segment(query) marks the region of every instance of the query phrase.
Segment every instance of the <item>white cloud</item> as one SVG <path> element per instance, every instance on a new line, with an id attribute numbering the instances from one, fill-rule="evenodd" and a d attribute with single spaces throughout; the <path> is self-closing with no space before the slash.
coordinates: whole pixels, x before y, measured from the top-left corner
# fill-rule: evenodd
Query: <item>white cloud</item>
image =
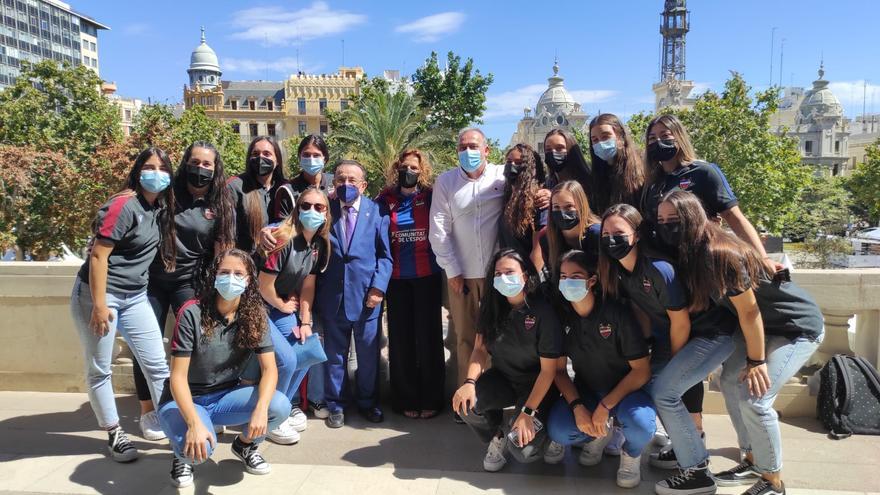
<path id="1" fill-rule="evenodd" d="M 487 120 L 508 117 L 522 117 L 524 108 L 534 109 L 540 96 L 547 88 L 547 84 L 533 84 L 513 90 L 493 95 L 487 95 L 487 110 L 483 117 Z M 618 91 L 608 90 L 568 90 L 575 101 L 583 105 L 593 104 L 607 101 L 617 95 Z"/>
<path id="2" fill-rule="evenodd" d="M 846 115 L 861 115 L 864 101 L 866 111 L 870 113 L 873 107 L 874 112 L 880 111 L 880 85 L 868 83 L 866 87 L 864 79 L 863 80 L 850 81 L 830 82 L 829 88 L 842 104 Z"/>
<path id="3" fill-rule="evenodd" d="M 296 59 L 292 57 L 283 57 L 276 59 L 268 60 L 225 58 L 221 60 L 221 68 L 225 71 L 242 73 L 265 74 L 267 70 L 273 73 L 281 73 L 287 75 L 296 73 L 298 68 L 307 73 L 316 73 L 320 68 L 320 66 L 314 65 L 310 65 L 300 62 L 298 64 Z"/>
<path id="4" fill-rule="evenodd" d="M 148 33 L 151 29 L 150 25 L 143 23 L 134 23 L 124 26 L 122 29 L 123 34 L 129 36 L 138 36 L 143 35 Z"/>
<path id="5" fill-rule="evenodd" d="M 410 33 L 414 35 L 414 40 L 418 42 L 432 42 L 437 40 L 444 35 L 450 34 L 458 30 L 466 18 L 465 14 L 458 12 L 446 12 L 417 19 L 409 23 L 397 26 L 394 30 L 399 33 Z"/>
<path id="6" fill-rule="evenodd" d="M 259 42 L 265 45 L 286 45 L 296 42 L 314 39 L 341 33 L 366 21 L 367 16 L 340 10 L 331 10 L 326 2 L 317 1 L 310 6 L 295 11 L 276 6 L 268 7 L 256 7 L 238 11 L 232 14 L 233 25 L 238 31 L 232 34 L 232 38 Z"/>

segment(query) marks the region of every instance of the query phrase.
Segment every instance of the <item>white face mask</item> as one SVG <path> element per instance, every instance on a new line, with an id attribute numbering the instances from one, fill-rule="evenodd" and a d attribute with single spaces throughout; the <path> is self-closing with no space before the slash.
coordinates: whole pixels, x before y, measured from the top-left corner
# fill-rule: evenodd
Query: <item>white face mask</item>
<path id="1" fill-rule="evenodd" d="M 564 279 L 559 281 L 559 290 L 565 299 L 571 302 L 577 302 L 582 300 L 588 295 L 588 287 L 586 279 Z"/>

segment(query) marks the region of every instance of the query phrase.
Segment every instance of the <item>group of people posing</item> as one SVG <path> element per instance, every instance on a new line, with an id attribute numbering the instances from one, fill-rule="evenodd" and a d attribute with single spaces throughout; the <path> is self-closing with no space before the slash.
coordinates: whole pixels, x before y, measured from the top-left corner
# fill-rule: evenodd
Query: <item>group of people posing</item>
<path id="1" fill-rule="evenodd" d="M 823 339 L 823 320 L 815 301 L 769 258 L 719 167 L 697 159 L 686 130 L 674 116 L 658 116 L 646 127 L 644 153 L 617 116 L 602 113 L 589 124 L 589 155 L 562 129 L 546 134 L 543 156 L 526 143 L 508 149 L 504 165 L 488 164 L 489 148 L 483 131 L 469 127 L 458 134 L 458 166 L 435 177 L 426 152 L 409 148 L 387 169 L 385 189 L 374 199 L 366 198 L 366 171 L 356 160 L 343 160 L 328 168 L 329 152 L 321 136 L 307 135 L 296 150 L 297 174 L 287 179 L 279 145 L 269 136 L 250 142 L 245 172 L 227 178 L 221 156 L 212 144 L 198 141 L 186 149 L 176 172 L 164 150 L 149 147 L 137 157 L 123 189 L 98 209 L 89 254 L 72 289 L 71 308 L 85 353 L 89 398 L 114 461 L 133 461 L 139 454 L 119 424 L 111 381 L 110 363 L 117 330 L 134 354 L 142 434 L 153 441 L 167 436 L 174 451 L 170 480 L 178 487 L 193 484 L 193 466 L 208 459 L 224 426 L 245 425 L 230 447 L 251 474 L 266 474 L 271 468 L 257 449 L 263 438 L 281 444 L 295 444 L 307 426 L 307 410 L 333 428 L 343 427 L 349 404 L 372 423 L 385 419 L 378 400 L 381 315 L 387 319 L 392 410 L 413 419 L 436 417 L 447 403 L 441 305 L 447 295 L 451 321 L 447 337 L 457 389 L 451 401 L 455 416 L 488 444 L 482 467 L 500 471 L 510 456 L 521 462 L 561 463 L 569 446 L 582 448 L 577 460 L 585 466 L 598 464 L 606 453 L 620 455 L 617 484 L 628 489 L 641 483 L 641 456 L 652 442 L 663 447 L 649 456 L 652 466 L 680 471 L 655 485 L 657 494 L 714 494 L 717 486 L 749 484 L 749 495 L 783 494 L 780 432 L 772 402 L 785 383 L 799 370 Z M 743 458 L 734 469 L 710 473 L 701 416 L 704 378 L 721 366 L 721 386 Z M 163 344 L 163 328 L 170 310 L 176 314 L 169 369 Z M 348 362 L 352 341 L 358 369 L 349 384 Z"/>

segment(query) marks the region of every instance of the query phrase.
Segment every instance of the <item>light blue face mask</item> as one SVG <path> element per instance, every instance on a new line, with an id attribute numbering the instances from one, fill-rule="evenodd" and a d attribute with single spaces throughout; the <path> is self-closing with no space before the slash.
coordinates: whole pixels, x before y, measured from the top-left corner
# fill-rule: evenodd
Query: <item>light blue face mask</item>
<path id="1" fill-rule="evenodd" d="M 140 185 L 149 192 L 154 193 L 159 193 L 166 189 L 171 184 L 171 178 L 169 173 L 163 171 L 153 170 L 142 170 L 140 176 Z"/>
<path id="2" fill-rule="evenodd" d="M 225 300 L 230 301 L 238 297 L 245 292 L 247 285 L 247 277 L 240 277 L 233 274 L 221 274 L 216 276 L 214 287 Z"/>
<path id="3" fill-rule="evenodd" d="M 513 297 L 519 294 L 524 289 L 524 285 L 521 276 L 502 275 L 494 277 L 493 282 L 493 287 L 500 293 L 506 297 Z"/>
<path id="4" fill-rule="evenodd" d="M 604 161 L 609 162 L 614 159 L 617 153 L 616 138 L 611 138 L 607 140 L 598 142 L 592 145 L 592 148 L 595 155 Z"/>
<path id="5" fill-rule="evenodd" d="M 559 290 L 565 299 L 571 302 L 576 302 L 580 301 L 586 297 L 588 293 L 587 283 L 587 279 L 564 279 L 559 281 Z"/>
<path id="6" fill-rule="evenodd" d="M 310 175 L 314 176 L 323 171 L 324 165 L 324 161 L 323 157 L 301 157 L 300 160 L 300 166 L 303 171 Z"/>
<path id="7" fill-rule="evenodd" d="M 481 154 L 479 150 L 466 149 L 459 152 L 458 155 L 460 166 L 467 173 L 475 172 L 480 166 L 482 162 Z"/>
<path id="8" fill-rule="evenodd" d="M 306 230 L 315 231 L 319 229 L 324 224 L 326 219 L 324 214 L 316 211 L 312 207 L 308 210 L 304 211 L 301 210 L 299 214 L 299 218 L 303 226 Z"/>

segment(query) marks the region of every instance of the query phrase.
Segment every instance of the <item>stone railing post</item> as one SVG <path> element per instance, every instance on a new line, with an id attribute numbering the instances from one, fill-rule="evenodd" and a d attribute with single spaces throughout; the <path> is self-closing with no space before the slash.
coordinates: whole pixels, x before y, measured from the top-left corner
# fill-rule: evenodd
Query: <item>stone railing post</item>
<path id="1" fill-rule="evenodd" d="M 863 357 L 873 364 L 876 368 L 880 368 L 880 310 L 871 310 L 857 312 L 855 341 L 853 350 L 856 355 Z"/>
<path id="2" fill-rule="evenodd" d="M 850 312 L 837 310 L 827 310 L 823 309 L 822 312 L 825 322 L 825 333 L 824 340 L 807 364 L 823 364 L 836 354 L 851 354 L 852 350 L 850 349 L 848 332 L 850 319 L 854 314 Z"/>

